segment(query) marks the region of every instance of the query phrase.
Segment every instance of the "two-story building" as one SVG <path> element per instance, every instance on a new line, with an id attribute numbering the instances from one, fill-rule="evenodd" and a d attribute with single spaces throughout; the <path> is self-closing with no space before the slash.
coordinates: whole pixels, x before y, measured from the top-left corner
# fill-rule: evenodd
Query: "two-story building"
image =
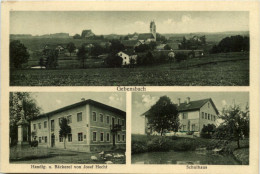
<path id="1" fill-rule="evenodd" d="M 31 121 L 31 131 L 32 139 L 38 140 L 39 146 L 44 146 L 60 148 L 64 148 L 64 141 L 66 141 L 66 148 L 68 149 L 87 152 L 104 150 L 111 149 L 113 145 L 119 147 L 125 148 L 126 138 L 126 113 L 123 111 L 113 107 L 88 99 L 53 111 L 45 114 L 40 115 Z M 68 124 L 71 128 L 71 132 L 66 138 L 59 136 L 59 132 L 60 128 L 59 124 L 62 118 L 66 118 L 68 120 Z"/>
<path id="2" fill-rule="evenodd" d="M 180 123 L 179 132 L 195 132 L 198 136 L 201 131 L 203 127 L 209 124 L 212 124 L 217 125 L 216 123 L 219 113 L 212 99 L 211 98 L 193 101 L 190 101 L 190 97 L 187 97 L 187 98 L 186 102 L 181 103 L 181 101 L 179 97 L 178 102 L 176 105 L 178 111 Z M 149 120 L 149 110 L 143 114 L 141 114 L 145 116 L 145 132 L 148 134 L 155 134 L 157 133 L 152 130 L 152 126 L 149 123 L 148 118 Z"/>

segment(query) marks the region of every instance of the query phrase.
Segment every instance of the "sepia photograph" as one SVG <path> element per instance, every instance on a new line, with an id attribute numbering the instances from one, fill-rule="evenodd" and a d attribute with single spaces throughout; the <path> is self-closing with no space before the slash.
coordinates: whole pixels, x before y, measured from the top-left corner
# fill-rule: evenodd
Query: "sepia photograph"
<path id="1" fill-rule="evenodd" d="M 249 92 L 146 92 L 142 93 L 132 93 L 132 139 L 131 154 L 132 164 L 166 164 L 189 165 L 249 165 L 249 134 L 250 130 L 249 123 L 250 118 L 249 97 Z"/>
<path id="2" fill-rule="evenodd" d="M 126 102 L 125 93 L 107 92 L 16 92 L 10 92 L 10 121 L 9 126 L 10 130 L 9 139 L 10 153 L 9 160 L 11 164 L 94 164 L 125 164 L 126 140 Z"/>
<path id="3" fill-rule="evenodd" d="M 9 11 L 10 21 L 9 36 L 10 40 L 9 51 L 10 55 L 9 60 L 10 77 L 9 82 L 10 86 L 127 86 L 135 85 L 140 86 L 249 86 L 249 62 L 250 58 L 249 11 L 244 11 Z"/>

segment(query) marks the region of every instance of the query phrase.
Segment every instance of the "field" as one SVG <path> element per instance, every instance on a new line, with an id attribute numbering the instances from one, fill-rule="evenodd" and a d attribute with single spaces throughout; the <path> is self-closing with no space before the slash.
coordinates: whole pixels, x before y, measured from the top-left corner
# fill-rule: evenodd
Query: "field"
<path id="1" fill-rule="evenodd" d="M 10 86 L 120 86 L 166 86 L 249 86 L 249 54 L 244 52 L 239 52 L 237 53 L 227 53 L 206 55 L 206 57 L 189 59 L 189 60 L 178 63 L 169 63 L 131 68 L 100 68 L 76 69 L 38 70 L 25 69 L 23 70 L 10 70 Z"/>

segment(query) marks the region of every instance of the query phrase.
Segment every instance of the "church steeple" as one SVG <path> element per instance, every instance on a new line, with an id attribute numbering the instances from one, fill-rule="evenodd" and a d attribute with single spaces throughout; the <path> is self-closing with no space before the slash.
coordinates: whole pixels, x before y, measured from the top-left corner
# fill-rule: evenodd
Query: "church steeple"
<path id="1" fill-rule="evenodd" d="M 153 35 L 156 41 L 156 26 L 154 20 L 150 22 L 150 33 L 153 34 Z"/>

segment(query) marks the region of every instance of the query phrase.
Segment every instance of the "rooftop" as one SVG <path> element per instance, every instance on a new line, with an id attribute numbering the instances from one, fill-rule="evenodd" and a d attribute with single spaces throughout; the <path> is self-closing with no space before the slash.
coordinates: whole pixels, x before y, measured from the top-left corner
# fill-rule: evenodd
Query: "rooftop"
<path id="1" fill-rule="evenodd" d="M 82 101 L 81 101 L 77 103 L 63 107 L 53 111 L 43 114 L 39 115 L 39 116 L 34 118 L 33 120 L 35 120 L 41 118 L 47 117 L 61 112 L 71 109 L 81 106 L 87 105 L 87 104 L 91 105 L 108 110 L 110 111 L 121 115 L 126 116 L 126 112 L 121 110 L 104 104 L 90 99 Z"/>
<path id="2" fill-rule="evenodd" d="M 191 111 L 199 110 L 203 105 L 209 101 L 209 103 L 210 101 L 217 114 L 219 114 L 219 113 L 214 103 L 211 98 L 207 98 L 207 99 L 198 100 L 194 101 L 190 101 L 188 105 L 186 102 L 182 103 L 179 104 L 181 105 L 174 104 L 177 106 L 177 110 L 180 112 Z M 149 115 L 149 111 L 151 110 L 149 110 L 147 111 L 140 116 L 142 116 Z"/>

